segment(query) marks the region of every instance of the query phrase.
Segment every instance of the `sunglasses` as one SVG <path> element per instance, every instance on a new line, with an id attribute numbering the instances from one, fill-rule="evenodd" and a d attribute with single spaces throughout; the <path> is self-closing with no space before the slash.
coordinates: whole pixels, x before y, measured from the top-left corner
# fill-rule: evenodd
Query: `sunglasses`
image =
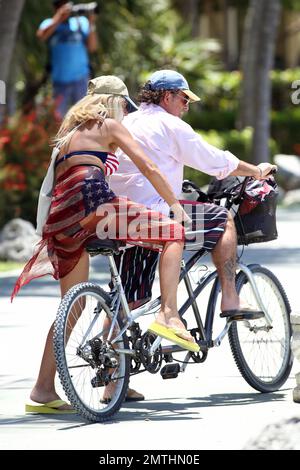
<path id="1" fill-rule="evenodd" d="M 175 92 L 170 92 L 174 95 L 177 95 L 178 96 L 183 100 L 185 105 L 190 104 L 191 100 L 182 93 L 177 91 L 173 91 Z"/>

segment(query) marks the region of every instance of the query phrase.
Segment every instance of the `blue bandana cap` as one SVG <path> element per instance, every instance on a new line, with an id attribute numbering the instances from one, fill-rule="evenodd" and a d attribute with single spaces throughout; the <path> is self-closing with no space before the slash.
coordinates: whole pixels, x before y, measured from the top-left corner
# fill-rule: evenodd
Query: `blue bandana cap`
<path id="1" fill-rule="evenodd" d="M 150 76 L 149 80 L 146 85 L 146 88 L 152 90 L 156 90 L 160 89 L 165 90 L 180 90 L 193 102 L 200 101 L 200 98 L 190 90 L 188 83 L 184 77 L 179 73 L 175 71 L 171 70 L 160 70 L 155 72 Z"/>

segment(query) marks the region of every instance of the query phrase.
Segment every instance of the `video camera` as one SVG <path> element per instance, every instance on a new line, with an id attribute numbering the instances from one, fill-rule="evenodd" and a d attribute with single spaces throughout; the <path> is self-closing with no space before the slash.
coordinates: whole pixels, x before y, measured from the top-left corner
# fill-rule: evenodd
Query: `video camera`
<path id="1" fill-rule="evenodd" d="M 75 4 L 72 2 L 68 2 L 71 8 L 71 16 L 77 16 L 93 14 L 98 14 L 99 12 L 99 6 L 97 2 L 83 3 Z"/>

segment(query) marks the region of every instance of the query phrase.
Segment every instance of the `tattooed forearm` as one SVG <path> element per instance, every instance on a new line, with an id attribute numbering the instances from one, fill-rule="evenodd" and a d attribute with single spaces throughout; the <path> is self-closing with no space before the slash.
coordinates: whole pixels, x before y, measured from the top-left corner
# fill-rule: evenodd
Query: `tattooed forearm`
<path id="1" fill-rule="evenodd" d="M 225 261 L 224 266 L 224 272 L 226 280 L 230 281 L 234 281 L 235 277 L 236 264 L 235 260 L 236 259 L 232 257 Z"/>

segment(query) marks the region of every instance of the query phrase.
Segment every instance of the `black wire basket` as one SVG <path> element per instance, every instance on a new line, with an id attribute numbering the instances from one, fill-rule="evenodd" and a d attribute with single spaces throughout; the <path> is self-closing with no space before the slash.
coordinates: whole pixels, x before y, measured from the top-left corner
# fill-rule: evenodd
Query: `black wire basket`
<path id="1" fill-rule="evenodd" d="M 245 245 L 270 241 L 276 239 L 278 235 L 276 223 L 276 212 L 278 195 L 279 193 L 277 184 L 272 176 L 267 180 L 258 180 L 250 179 L 247 185 L 241 202 L 240 202 L 234 218 L 237 233 L 238 245 Z M 209 184 L 208 193 L 215 197 L 216 193 L 233 191 L 238 194 L 242 183 L 240 178 L 234 177 L 229 177 L 221 181 L 214 180 Z"/>

